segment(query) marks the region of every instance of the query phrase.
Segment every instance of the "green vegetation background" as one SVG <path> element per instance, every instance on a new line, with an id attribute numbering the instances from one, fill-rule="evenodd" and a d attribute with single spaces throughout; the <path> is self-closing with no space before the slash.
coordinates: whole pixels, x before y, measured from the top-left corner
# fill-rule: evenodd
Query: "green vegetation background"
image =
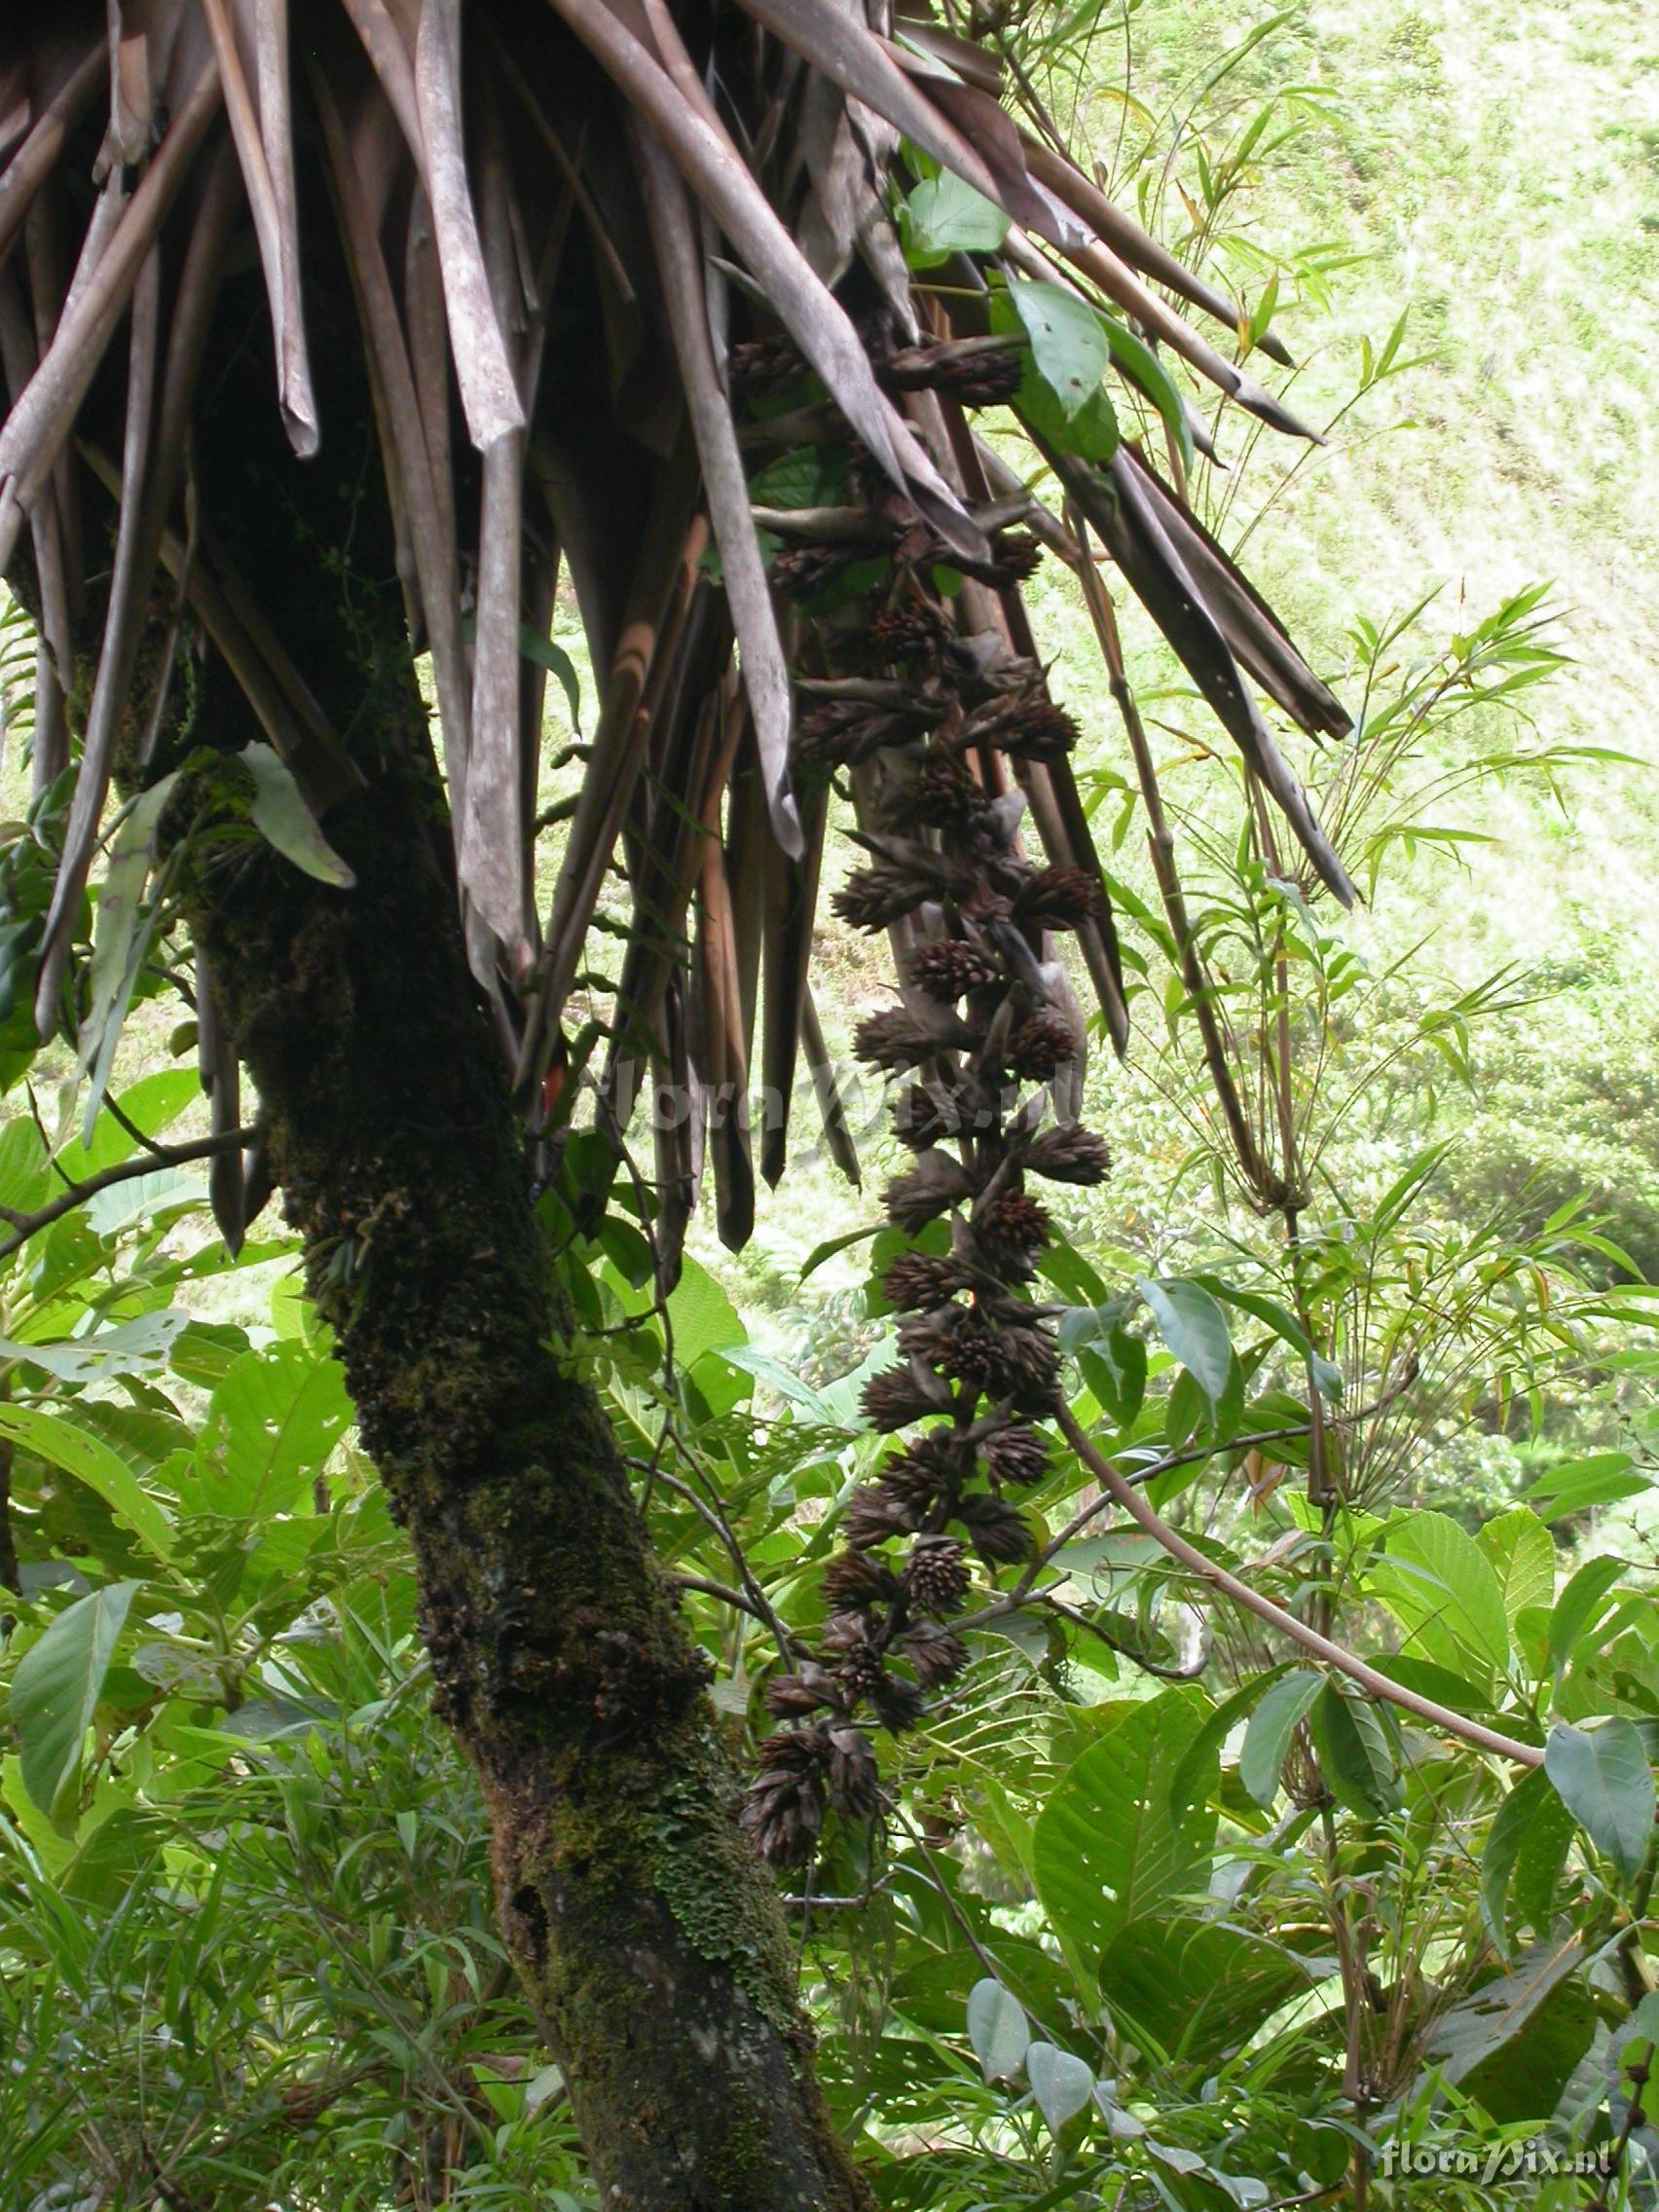
<path id="1" fill-rule="evenodd" d="M 1146 0 L 1133 14 L 1129 88 L 1147 117 L 1121 102 L 1124 41 L 1102 35 L 1078 135 L 1112 171 L 1146 129 L 1197 109 L 1223 149 L 1274 93 L 1297 134 L 1254 164 L 1242 201 L 1243 234 L 1219 266 L 1254 301 L 1271 256 L 1292 263 L 1274 323 L 1303 366 L 1289 395 L 1308 420 L 1324 422 L 1354 392 L 1363 340 L 1380 349 L 1403 311 L 1413 370 L 1363 398 L 1323 455 L 1265 437 L 1247 458 L 1226 542 L 1271 498 L 1272 512 L 1244 543 L 1243 564 L 1320 671 L 1342 670 L 1347 623 L 1402 610 L 1440 587 L 1413 634 L 1428 651 L 1530 583 L 1549 582 L 1569 667 L 1530 697 L 1538 742 L 1606 747 L 1637 758 L 1576 772 L 1564 808 L 1536 786 L 1486 780 L 1445 816 L 1478 837 L 1452 859 L 1423 848 L 1386 872 L 1376 903 L 1349 923 L 1354 945 L 1382 967 L 1419 943 L 1400 1014 L 1513 966 L 1524 1010 L 1475 1034 L 1472 1085 L 1419 1060 L 1407 1064 L 1343 1139 L 1345 1171 L 1389 1173 L 1424 1141 L 1456 1133 L 1441 1195 L 1449 1216 L 1468 1218 L 1533 1186 L 1540 1212 L 1587 1188 L 1644 1274 L 1659 1272 L 1659 781 L 1653 699 L 1659 656 L 1659 18 L 1636 0 L 1476 1 L 1327 0 L 1280 18 L 1211 95 L 1203 73 L 1265 19 L 1212 0 Z M 1171 1190 L 1188 1143 L 1159 1088 L 1160 1014 L 1143 997 L 1126 1068 L 1098 1055 L 1089 1118 L 1113 1134 L 1118 1164 L 1089 1237 L 1162 1255 L 1215 1211 L 1209 1191 Z M 756 1246 L 727 1273 L 742 1307 L 770 1307 L 775 1345 L 833 1374 L 863 1342 L 852 1289 L 837 1297 L 833 1262 L 800 1290 L 798 1272 L 815 1245 L 874 1213 L 875 1172 L 859 1199 L 827 1170 L 792 1176 L 762 1209 Z M 1126 750 L 1078 592 L 1051 560 L 1030 593 L 1043 643 L 1087 731 L 1080 767 L 1126 768 Z M 889 994 L 887 951 L 825 919 L 817 965 L 832 1036 Z M 1131 679 L 1162 727 L 1203 729 L 1201 713 L 1153 697 L 1175 674 L 1146 623 L 1129 624 Z M 1177 239 L 1187 220 L 1177 194 L 1198 191 L 1192 141 L 1178 137 L 1167 166 L 1163 234 Z M 1240 461 L 1243 417 L 1225 417 L 1221 456 Z M 1138 821 L 1114 866 L 1135 874 Z"/>

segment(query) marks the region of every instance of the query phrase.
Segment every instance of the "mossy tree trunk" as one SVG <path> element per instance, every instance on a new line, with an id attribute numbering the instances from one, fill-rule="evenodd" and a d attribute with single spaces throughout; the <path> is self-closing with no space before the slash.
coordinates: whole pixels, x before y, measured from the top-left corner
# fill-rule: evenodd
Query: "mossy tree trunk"
<path id="1" fill-rule="evenodd" d="M 329 891 L 272 858 L 227 875 L 199 915 L 234 1036 L 257 1083 L 289 1216 L 304 1236 L 321 1307 L 334 1326 L 364 1437 L 411 1540 L 437 1705 L 475 1763 L 490 1812 L 502 1932 L 567 2077 L 577 2123 L 608 2202 L 644 2209 L 848 2207 L 866 2201 L 817 2097 L 780 1907 L 734 1824 L 734 1782 L 702 1683 L 704 1671 L 653 1555 L 602 1408 L 548 1348 L 551 1319 L 545 1262 L 496 1046 L 466 971 L 452 888 L 432 859 L 417 785 L 394 773 L 332 812 L 328 833 L 358 877 L 351 892 Z"/>
<path id="2" fill-rule="evenodd" d="M 431 761 L 347 287 L 327 266 L 313 272 L 319 393 L 331 433 L 316 462 L 293 462 L 271 406 L 261 296 L 245 276 L 246 328 L 225 313 L 226 351 L 203 381 L 215 402 L 197 419 L 197 487 L 204 537 L 246 576 L 365 782 L 328 811 L 324 830 L 357 879 L 350 891 L 323 886 L 261 845 L 192 845 L 187 904 L 215 975 L 221 1014 L 257 1087 L 275 1174 L 343 1360 L 365 1442 L 409 1536 L 437 1706 L 474 1764 L 489 1811 L 503 1937 L 557 2059 L 604 2202 L 621 2212 L 860 2212 L 872 2200 L 831 2126 L 816 2085 L 781 1904 L 735 1824 L 737 1783 L 703 1686 L 705 1670 L 654 1554 L 601 1403 L 555 1355 L 551 1277 L 497 1038 L 465 963 L 442 793 Z M 152 770 L 263 735 L 221 662 L 189 638 L 169 690 L 169 727 Z M 128 781 L 168 627 L 170 592 L 158 588 L 129 720 Z M 223 786 L 192 772 L 168 815 L 178 837 Z M 70 706 L 84 715 L 101 608 L 89 607 Z M 26 535 L 13 582 L 32 604 Z"/>

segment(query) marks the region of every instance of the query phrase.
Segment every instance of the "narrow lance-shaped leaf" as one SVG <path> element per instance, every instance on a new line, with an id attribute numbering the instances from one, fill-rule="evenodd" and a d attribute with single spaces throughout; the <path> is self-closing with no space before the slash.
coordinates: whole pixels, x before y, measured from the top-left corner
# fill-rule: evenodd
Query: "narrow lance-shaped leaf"
<path id="1" fill-rule="evenodd" d="M 134 798 L 118 827 L 97 904 L 91 974 L 91 1004 L 82 1036 L 81 1072 L 93 1076 L 83 1120 L 83 1142 L 90 1142 L 101 1104 L 117 1038 L 135 981 L 155 909 L 144 910 L 144 893 L 157 853 L 160 822 L 176 780 L 176 770 Z"/>

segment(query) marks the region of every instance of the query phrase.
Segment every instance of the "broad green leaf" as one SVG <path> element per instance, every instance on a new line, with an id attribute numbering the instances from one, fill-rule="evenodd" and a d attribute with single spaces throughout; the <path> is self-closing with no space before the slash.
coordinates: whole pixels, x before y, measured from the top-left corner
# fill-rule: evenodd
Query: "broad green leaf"
<path id="1" fill-rule="evenodd" d="M 189 1324 L 190 1316 L 181 1310 L 164 1309 L 76 1339 L 34 1344 L 0 1337 L 0 1355 L 29 1361 L 64 1382 L 83 1385 L 127 1376 L 153 1375 L 166 1369 L 174 1341 Z"/>
<path id="2" fill-rule="evenodd" d="M 1393 1653 L 1373 1656 L 1370 1663 L 1392 1681 L 1443 1705 L 1455 1712 L 1473 1714 L 1493 1711 L 1493 1692 L 1490 1686 L 1483 1687 L 1418 1654 Z"/>
<path id="3" fill-rule="evenodd" d="M 1369 1592 L 1389 1609 L 1407 1632 L 1409 1642 L 1436 1663 L 1488 1687 L 1509 1657 L 1509 1634 L 1502 1590 L 1490 1561 L 1461 1528 L 1447 1515 L 1426 1510 L 1395 1516 L 1384 1530 L 1384 1552 L 1367 1575 Z"/>
<path id="4" fill-rule="evenodd" d="M 1076 415 L 1099 386 L 1111 353 L 1100 315 L 1078 294 L 1042 280 L 1014 279 L 1008 284 L 1008 296 L 1030 341 L 1033 363 L 1068 418 Z"/>
<path id="5" fill-rule="evenodd" d="M 1594 2009 L 1579 1975 L 1583 1956 L 1577 1937 L 1562 1943 L 1541 1942 L 1523 1954 L 1511 1972 L 1489 1982 L 1436 2023 L 1429 2034 L 1428 2056 L 1443 2068 L 1447 2079 L 1478 2098 L 1496 2119 L 1504 2122 L 1547 2117 L 1594 2031 Z"/>
<path id="6" fill-rule="evenodd" d="M 1562 1724 L 1553 1728 L 1546 1744 L 1544 1771 L 1580 1826 L 1629 1880 L 1639 1872 L 1651 1842 L 1655 1811 L 1655 1784 L 1641 1732 L 1631 1720 L 1615 1716 L 1587 1729 Z"/>
<path id="7" fill-rule="evenodd" d="M 249 812 L 254 826 L 276 851 L 307 874 L 336 888 L 350 889 L 356 880 L 351 869 L 327 842 L 291 771 L 271 746 L 255 741 L 246 745 L 240 756 L 253 779 L 255 790 Z"/>
<path id="8" fill-rule="evenodd" d="M 1527 1772 L 1504 1798 L 1491 1824 L 1481 1862 L 1479 1895 L 1483 1921 L 1499 1956 L 1507 1956 L 1508 1899 L 1524 1849 L 1530 1848 L 1534 1871 L 1533 1892 L 1537 1890 L 1536 1871 L 1540 1857 L 1554 1852 L 1559 1837 L 1556 1871 L 1565 1859 L 1573 1822 L 1542 1768 Z M 1534 1899 L 1530 1897 L 1520 1913 L 1542 1935 L 1536 1914 L 1529 1908 Z M 1554 1874 L 1548 1885 L 1553 1893 Z"/>
<path id="9" fill-rule="evenodd" d="M 0 1125 L 0 1206 L 16 1212 L 33 1212 L 50 1195 L 51 1180 L 45 1142 L 32 1118 L 18 1113 Z"/>
<path id="10" fill-rule="evenodd" d="M 1555 1548 L 1547 1528 L 1528 1506 L 1517 1505 L 1484 1525 L 1477 1533 L 1475 1541 L 1492 1566 L 1497 1578 L 1507 1618 L 1512 1625 L 1524 1607 L 1550 1604 L 1555 1590 Z"/>
<path id="11" fill-rule="evenodd" d="M 1325 1784 L 1338 1802 L 1364 1819 L 1372 1819 L 1398 1808 L 1402 1800 L 1388 1739 L 1377 1706 L 1356 1696 L 1350 1696 L 1327 1678 L 1310 1705 L 1307 1719 Z"/>
<path id="12" fill-rule="evenodd" d="M 1137 1278 L 1137 1286 L 1169 1351 L 1190 1372 L 1214 1413 L 1227 1394 L 1234 1364 L 1233 1346 L 1225 1315 L 1218 1302 L 1198 1283 L 1178 1277 L 1158 1281 L 1145 1276 Z"/>
<path id="13" fill-rule="evenodd" d="M 162 1068 L 142 1077 L 119 1093 L 115 1101 L 130 1130 L 106 1108 L 98 1113 L 89 1143 L 73 1140 L 56 1153 L 57 1164 L 71 1181 L 81 1181 L 129 1158 L 138 1148 L 142 1137 L 159 1137 L 185 1110 L 202 1099 L 199 1079 L 194 1066 Z"/>
<path id="14" fill-rule="evenodd" d="M 1009 229 L 1008 214 L 953 173 L 942 169 L 938 176 L 922 179 L 899 206 L 900 237 L 910 268 L 933 268 L 947 259 L 952 252 L 994 252 L 1001 246 Z"/>
<path id="15" fill-rule="evenodd" d="M 88 1226 L 101 1238 L 108 1238 L 170 1209 L 198 1207 L 204 1202 L 206 1192 L 204 1168 L 180 1169 L 165 1167 L 117 1183 L 96 1193 L 82 1210 Z"/>
<path id="16" fill-rule="evenodd" d="M 165 1509 L 147 1493 L 133 1467 L 108 1439 L 66 1411 L 49 1412 L 38 1406 L 0 1404 L 0 1434 L 94 1490 L 159 1559 L 170 1558 L 174 1541 L 172 1525 Z"/>
<path id="17" fill-rule="evenodd" d="M 1293 1733 L 1324 1684 L 1324 1677 L 1316 1671 L 1301 1670 L 1280 1678 L 1269 1688 L 1252 1715 L 1243 1741 L 1238 1763 L 1239 1780 L 1249 1795 L 1265 1809 L 1271 1808 L 1278 1792 L 1281 1768 Z"/>
<path id="18" fill-rule="evenodd" d="M 1173 1684 L 1152 1699 L 1129 1708 L 1103 1738 L 1078 1757 L 1056 1786 L 1037 1821 L 1033 1842 L 1033 1872 L 1039 1897 L 1079 1975 L 1091 1979 L 1101 1952 L 1118 1928 L 1185 1891 L 1203 1888 L 1216 1817 L 1198 1802 L 1176 1818 L 1170 1803 L 1170 1789 L 1190 1744 L 1203 1724 L 1208 1709 L 1201 1692 Z"/>
<path id="19" fill-rule="evenodd" d="M 700 1263 L 688 1255 L 684 1260 L 681 1279 L 667 1302 L 676 1361 L 687 1370 L 708 1350 L 723 1350 L 747 1344 L 747 1330 L 727 1293 Z"/>
<path id="20" fill-rule="evenodd" d="M 969 2039 L 987 2082 L 1013 2079 L 1024 2060 L 1032 2038 L 1024 2009 L 996 1977 L 985 1976 L 976 1983 L 967 2002 L 967 2024 Z"/>
<path id="21" fill-rule="evenodd" d="M 525 2092 L 525 2111 L 527 2118 L 532 2117 L 546 2103 L 563 2089 L 565 2078 L 560 2067 L 555 2064 L 548 2064 L 537 2071 L 531 2081 Z"/>
<path id="22" fill-rule="evenodd" d="M 1025 2054 L 1026 2073 L 1034 2098 L 1051 2133 L 1057 2136 L 1068 2121 L 1088 2106 L 1095 2083 L 1092 2069 L 1082 2060 L 1047 2042 L 1032 2042 Z"/>
<path id="23" fill-rule="evenodd" d="M 237 1520 L 262 1521 L 292 1509 L 350 1422 L 352 1411 L 339 1364 L 303 1342 L 287 1341 L 238 1356 L 214 1392 L 197 1450 L 196 1509 Z"/>
<path id="24" fill-rule="evenodd" d="M 782 1397 L 800 1406 L 814 1421 L 830 1427 L 838 1425 L 834 1411 L 813 1387 L 805 1382 L 784 1362 L 751 1346 L 734 1345 L 721 1347 L 720 1357 L 730 1364 L 765 1382 Z"/>
<path id="25" fill-rule="evenodd" d="M 1542 1806 L 1522 1836 L 1510 1886 L 1510 1908 L 1516 1925 L 1530 1926 L 1540 1938 L 1549 1934 L 1554 1924 L 1558 1890 L 1576 1830 L 1569 1811 L 1551 1788 L 1546 1790 Z"/>
<path id="26" fill-rule="evenodd" d="M 1210 2069 L 1234 2055 L 1283 2004 L 1320 1978 L 1325 1962 L 1304 1957 L 1257 1934 L 1226 1922 L 1179 1912 L 1158 1912 L 1124 1925 L 1104 1950 L 1100 1973 L 1101 1995 L 1121 2032 L 1156 2046 L 1173 2061 Z"/>
<path id="27" fill-rule="evenodd" d="M 1301 1356 L 1310 1369 L 1319 1394 L 1333 1404 L 1341 1399 L 1343 1388 L 1343 1373 L 1334 1363 L 1316 1351 L 1300 1321 L 1281 1302 L 1265 1294 L 1236 1286 L 1214 1274 L 1201 1272 L 1191 1277 L 1223 1304 L 1232 1305 L 1264 1322 Z"/>
<path id="28" fill-rule="evenodd" d="M 845 1249 L 874 1237 L 881 1233 L 881 1224 L 877 1223 L 855 1229 L 828 1238 L 815 1246 L 802 1266 L 798 1279 L 803 1282 L 830 1259 Z"/>
<path id="29" fill-rule="evenodd" d="M 1121 439 L 1117 415 L 1103 387 L 1095 388 L 1075 412 L 1068 414 L 1046 381 L 1029 363 L 1014 401 L 1015 411 L 1036 435 L 1063 451 L 1098 464 L 1109 462 Z"/>
<path id="30" fill-rule="evenodd" d="M 109 1661 L 138 1583 L 126 1581 L 95 1591 L 72 1604 L 56 1617 L 17 1664 L 10 1690 L 10 1717 L 18 1739 L 22 1782 L 34 1803 L 62 1826 L 60 1810 L 79 1773 L 84 1739 L 97 1706 Z"/>
<path id="31" fill-rule="evenodd" d="M 758 472 L 749 482 L 750 498 L 755 504 L 782 508 L 795 508 L 836 503 L 847 492 L 847 466 L 845 451 L 840 445 L 817 444 L 791 449 Z"/>

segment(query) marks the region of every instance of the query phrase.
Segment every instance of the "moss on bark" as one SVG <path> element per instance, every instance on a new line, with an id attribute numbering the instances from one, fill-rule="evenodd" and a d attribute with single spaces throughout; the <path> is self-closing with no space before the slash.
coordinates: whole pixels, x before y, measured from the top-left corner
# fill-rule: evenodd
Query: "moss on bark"
<path id="1" fill-rule="evenodd" d="M 267 386 L 269 344 L 242 346 L 238 300 L 253 324 L 264 313 L 256 277 L 228 285 L 214 408 L 198 423 L 198 479 L 216 539 L 258 585 L 333 728 L 347 734 L 366 785 L 330 808 L 325 831 L 357 875 L 350 892 L 322 886 L 266 849 L 205 840 L 187 897 L 238 1049 L 254 1078 L 288 1215 L 303 1235 L 313 1289 L 335 1330 L 364 1439 L 410 1537 L 436 1703 L 478 1770 L 492 1824 L 501 1923 L 512 1957 L 562 2065 L 597 2182 L 621 2212 L 850 2212 L 871 2201 L 822 2108 L 779 1902 L 735 1827 L 736 1786 L 702 1687 L 704 1671 L 652 1552 L 601 1404 L 554 1357 L 548 1271 L 496 1040 L 464 962 L 441 795 L 429 760 L 347 286 L 320 250 L 312 282 L 318 388 L 335 434 L 332 461 L 299 468 L 282 446 Z M 220 663 L 195 639 L 181 652 L 159 771 L 204 743 L 226 753 L 262 734 Z M 181 784 L 168 832 L 222 805 L 222 777 L 191 774 Z M 78 642 L 74 695 L 85 701 L 101 619 L 94 602 Z M 126 743 L 129 774 L 150 700 L 135 693 Z M 26 533 L 12 581 L 31 600 Z M 165 634 L 162 600 L 145 651 Z"/>
<path id="2" fill-rule="evenodd" d="M 596 2176 L 616 2205 L 706 2212 L 862 2205 L 867 2200 L 818 2098 L 779 1905 L 734 1825 L 734 1783 L 702 1686 L 705 1671 L 657 1565 L 600 1405 L 554 1356 L 547 1271 L 495 1041 L 466 971 L 453 895 L 428 835 L 432 797 L 406 770 L 384 775 L 331 812 L 328 835 L 357 873 L 352 892 L 330 891 L 269 855 L 214 870 L 198 888 L 199 924 L 239 1047 L 258 1085 L 277 1177 L 307 1247 L 313 1290 L 334 1327 L 365 1440 L 412 1543 L 437 1705 L 477 1766 L 490 1810 L 502 1924 L 510 1950 L 561 2060 Z"/>

